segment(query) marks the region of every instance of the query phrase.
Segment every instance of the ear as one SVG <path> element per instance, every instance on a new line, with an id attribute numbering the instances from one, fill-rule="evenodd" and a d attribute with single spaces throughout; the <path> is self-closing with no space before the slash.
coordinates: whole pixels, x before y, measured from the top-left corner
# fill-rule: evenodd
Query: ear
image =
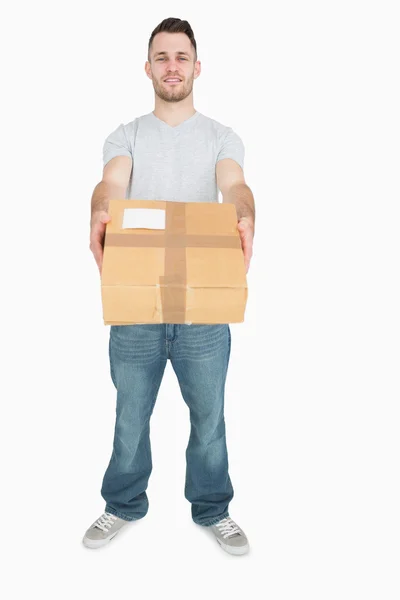
<path id="1" fill-rule="evenodd" d="M 197 78 L 201 73 L 201 61 L 196 61 L 194 71 L 194 79 L 198 79 Z"/>
<path id="2" fill-rule="evenodd" d="M 152 75 L 150 62 L 148 61 L 146 61 L 145 64 L 145 71 L 147 75 L 150 79 L 152 79 Z"/>

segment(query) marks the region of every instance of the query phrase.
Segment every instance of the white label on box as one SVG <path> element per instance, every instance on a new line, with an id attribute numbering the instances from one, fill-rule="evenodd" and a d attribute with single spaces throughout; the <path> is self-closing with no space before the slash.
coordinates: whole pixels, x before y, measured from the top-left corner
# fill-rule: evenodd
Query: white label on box
<path id="1" fill-rule="evenodd" d="M 161 229 L 165 229 L 165 210 L 161 209 L 133 208 L 126 208 L 124 211 L 122 229 L 132 228 Z"/>

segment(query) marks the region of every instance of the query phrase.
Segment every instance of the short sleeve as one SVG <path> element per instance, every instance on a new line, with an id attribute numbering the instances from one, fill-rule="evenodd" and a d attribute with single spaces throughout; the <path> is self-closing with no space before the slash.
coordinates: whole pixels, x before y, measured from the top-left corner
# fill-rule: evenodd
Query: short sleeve
<path id="1" fill-rule="evenodd" d="M 132 158 L 132 154 L 129 141 L 126 134 L 125 127 L 123 124 L 120 124 L 106 139 L 104 143 L 103 150 L 103 167 L 113 158 L 117 156 L 127 156 Z"/>
<path id="2" fill-rule="evenodd" d="M 243 170 L 244 164 L 244 160 L 245 150 L 244 145 L 240 137 L 230 128 L 228 128 L 228 131 L 222 140 L 221 146 L 219 152 L 217 156 L 216 162 L 226 158 L 230 158 L 236 161 L 241 167 Z"/>

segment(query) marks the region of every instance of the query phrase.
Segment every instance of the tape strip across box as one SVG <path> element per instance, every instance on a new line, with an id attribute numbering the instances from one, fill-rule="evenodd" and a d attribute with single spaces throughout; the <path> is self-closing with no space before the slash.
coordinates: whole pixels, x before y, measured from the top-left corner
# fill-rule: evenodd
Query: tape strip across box
<path id="1" fill-rule="evenodd" d="M 236 208 L 233 204 L 205 203 L 193 203 L 141 200 L 117 200 L 110 200 L 109 212 L 111 219 L 106 228 L 103 263 L 101 280 L 104 324 L 162 323 L 201 323 L 205 324 L 242 322 L 248 295 L 243 253 L 237 226 Z M 155 212 L 149 223 L 146 211 L 127 214 L 128 209 L 151 209 Z M 165 229 L 162 228 L 164 218 L 161 211 L 165 211 Z"/>

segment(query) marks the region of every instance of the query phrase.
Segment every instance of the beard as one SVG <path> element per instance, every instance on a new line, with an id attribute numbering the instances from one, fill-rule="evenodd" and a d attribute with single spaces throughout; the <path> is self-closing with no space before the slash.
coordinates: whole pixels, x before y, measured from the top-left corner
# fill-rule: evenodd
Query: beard
<path id="1" fill-rule="evenodd" d="M 180 84 L 173 86 L 169 86 L 163 82 L 164 81 L 159 82 L 154 79 L 152 79 L 154 91 L 159 98 L 167 102 L 179 102 L 183 100 L 191 94 L 193 87 L 194 76 L 192 75 L 187 81 L 183 80 Z"/>

